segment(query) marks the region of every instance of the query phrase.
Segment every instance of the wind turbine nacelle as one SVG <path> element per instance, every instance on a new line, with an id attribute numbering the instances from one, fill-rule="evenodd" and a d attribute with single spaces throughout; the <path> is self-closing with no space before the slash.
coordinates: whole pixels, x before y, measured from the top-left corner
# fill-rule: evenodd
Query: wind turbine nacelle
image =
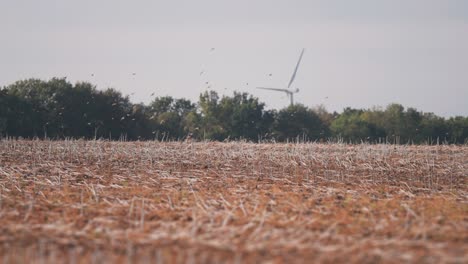
<path id="1" fill-rule="evenodd" d="M 297 93 L 299 92 L 299 89 L 297 87 L 294 92 Z"/>

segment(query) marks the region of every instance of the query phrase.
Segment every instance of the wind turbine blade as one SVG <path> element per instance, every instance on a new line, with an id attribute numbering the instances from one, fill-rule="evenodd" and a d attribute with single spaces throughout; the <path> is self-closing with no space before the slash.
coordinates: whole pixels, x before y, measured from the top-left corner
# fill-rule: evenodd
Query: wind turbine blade
<path id="1" fill-rule="evenodd" d="M 288 87 L 289 89 L 294 80 L 298 69 L 304 53 L 305 49 L 303 48 L 298 61 L 292 76 L 290 81 L 288 85 Z"/>
<path id="2" fill-rule="evenodd" d="M 268 90 L 279 91 L 284 92 L 288 92 L 288 91 L 287 89 L 277 88 L 260 87 L 255 87 L 258 89 Z"/>

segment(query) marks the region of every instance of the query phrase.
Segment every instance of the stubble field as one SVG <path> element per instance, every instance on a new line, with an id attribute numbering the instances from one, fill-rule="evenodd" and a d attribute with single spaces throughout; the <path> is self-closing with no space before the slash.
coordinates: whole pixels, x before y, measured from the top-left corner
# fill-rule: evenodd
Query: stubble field
<path id="1" fill-rule="evenodd" d="M 468 263 L 468 201 L 466 180 L 468 175 L 468 146 L 406 146 L 384 145 L 306 144 L 190 143 L 76 141 L 25 141 L 3 140 L 0 144 L 0 263 L 125 263 L 130 262 L 157 263 L 300 263 L 304 262 L 389 263 L 414 262 L 441 263 Z"/>

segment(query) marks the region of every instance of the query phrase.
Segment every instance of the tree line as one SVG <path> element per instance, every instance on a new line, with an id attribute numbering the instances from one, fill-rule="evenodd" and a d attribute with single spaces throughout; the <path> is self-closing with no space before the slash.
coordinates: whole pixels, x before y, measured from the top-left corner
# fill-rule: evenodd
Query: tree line
<path id="1" fill-rule="evenodd" d="M 220 96 L 214 91 L 203 92 L 196 103 L 186 99 L 178 99 L 168 96 L 156 97 L 148 104 L 132 103 L 129 97 L 114 89 L 98 90 L 92 83 L 82 82 L 72 84 L 64 78 L 54 78 L 46 81 L 37 79 L 21 80 L 0 89 L 0 137 L 45 138 L 59 139 L 70 138 L 125 140 L 183 140 L 189 137 L 195 140 L 245 140 L 257 142 L 270 141 L 337 141 L 353 143 L 368 142 L 372 143 L 421 144 L 447 143 L 462 144 L 468 143 L 468 117 L 459 116 L 448 118 L 440 117 L 432 113 L 425 113 L 413 108 L 405 108 L 398 104 L 391 104 L 384 108 L 359 109 L 347 108 L 340 113 L 335 112 L 331 113 L 321 106 L 311 108 L 300 104 L 293 105 L 279 110 L 267 110 L 264 103 L 246 93 L 235 92 L 232 96 Z"/>

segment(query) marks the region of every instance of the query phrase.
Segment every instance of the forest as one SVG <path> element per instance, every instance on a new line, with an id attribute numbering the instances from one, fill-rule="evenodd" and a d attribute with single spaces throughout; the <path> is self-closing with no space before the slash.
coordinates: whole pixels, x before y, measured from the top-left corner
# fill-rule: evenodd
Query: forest
<path id="1" fill-rule="evenodd" d="M 53 78 L 49 80 L 31 79 L 21 80 L 0 89 L 0 137 L 23 138 L 32 139 L 37 138 L 60 139 L 71 138 L 121 140 L 206 140 L 222 141 L 239 140 L 255 142 L 307 142 L 311 141 L 324 142 L 418 144 L 468 144 L 468 117 L 459 116 L 446 118 L 395 103 L 386 106 L 363 109 L 345 108 L 341 113 L 328 111 L 322 106 L 311 107 L 297 104 L 278 110 L 266 109 L 265 104 L 247 93 L 234 92 L 233 96 L 221 96 L 214 91 L 207 91 L 199 95 L 198 102 L 166 96 L 157 96 L 148 104 L 130 102 L 129 97 L 112 88 L 100 90 L 93 84 L 86 82 L 71 83 L 64 78 Z"/>

